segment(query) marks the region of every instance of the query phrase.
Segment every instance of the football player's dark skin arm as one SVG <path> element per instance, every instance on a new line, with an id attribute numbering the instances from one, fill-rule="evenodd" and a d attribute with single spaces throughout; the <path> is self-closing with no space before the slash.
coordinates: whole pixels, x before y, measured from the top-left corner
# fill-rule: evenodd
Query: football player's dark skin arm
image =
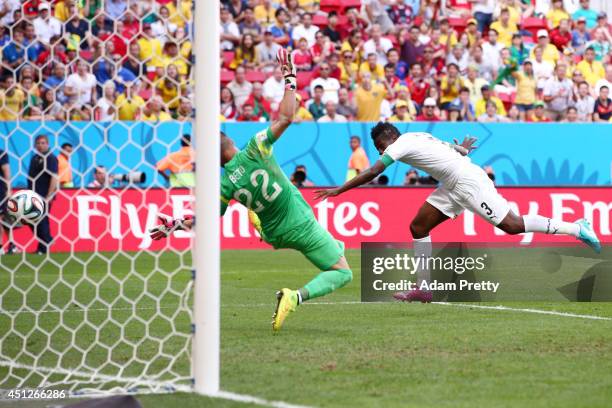
<path id="1" fill-rule="evenodd" d="M 286 89 L 283 98 L 280 103 L 279 108 L 279 118 L 271 124 L 270 129 L 273 135 L 274 140 L 279 140 L 278 139 L 291 124 L 294 118 L 296 98 L 294 90 Z"/>
<path id="2" fill-rule="evenodd" d="M 315 192 L 315 197 L 318 199 L 323 199 L 332 196 L 336 196 L 356 187 L 363 185 L 370 182 L 383 172 L 386 168 L 382 161 L 378 160 L 373 166 L 360 173 L 355 177 L 348 181 L 343 185 L 337 188 L 328 190 L 319 190 Z"/>

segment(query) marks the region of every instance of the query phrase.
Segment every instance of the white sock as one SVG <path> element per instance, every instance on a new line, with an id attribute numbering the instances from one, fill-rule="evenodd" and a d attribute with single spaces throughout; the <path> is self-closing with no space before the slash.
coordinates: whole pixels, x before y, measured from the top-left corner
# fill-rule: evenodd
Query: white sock
<path id="1" fill-rule="evenodd" d="M 427 260 L 432 254 L 432 250 L 431 237 L 427 236 L 419 239 L 414 239 L 413 242 L 414 254 L 415 258 L 421 258 L 422 260 L 418 267 L 416 272 L 417 280 L 417 285 L 420 285 L 422 281 L 430 282 L 431 278 L 430 271 L 427 264 Z"/>
<path id="2" fill-rule="evenodd" d="M 579 235 L 580 229 L 579 225 L 554 219 L 548 218 L 538 215 L 525 215 L 523 217 L 525 228 L 525 232 L 539 232 L 549 234 L 557 234 L 570 235 L 576 237 Z"/>

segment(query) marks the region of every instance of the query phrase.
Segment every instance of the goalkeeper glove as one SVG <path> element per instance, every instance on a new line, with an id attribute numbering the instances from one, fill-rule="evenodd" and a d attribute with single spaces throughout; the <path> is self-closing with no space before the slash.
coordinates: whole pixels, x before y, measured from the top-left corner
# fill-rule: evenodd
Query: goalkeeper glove
<path id="1" fill-rule="evenodd" d="M 158 218 L 162 223 L 149 230 L 151 239 L 155 240 L 159 240 L 163 238 L 167 237 L 175 231 L 179 230 L 183 230 L 187 229 L 184 223 L 187 220 L 192 219 L 192 217 L 187 217 L 183 219 L 172 219 L 166 216 L 158 215 Z"/>
<path id="2" fill-rule="evenodd" d="M 287 50 L 283 48 L 280 48 L 277 53 L 277 61 L 281 66 L 281 70 L 283 74 L 285 82 L 285 89 L 295 91 L 297 88 L 296 72 L 296 68 L 293 63 L 291 53 Z"/>

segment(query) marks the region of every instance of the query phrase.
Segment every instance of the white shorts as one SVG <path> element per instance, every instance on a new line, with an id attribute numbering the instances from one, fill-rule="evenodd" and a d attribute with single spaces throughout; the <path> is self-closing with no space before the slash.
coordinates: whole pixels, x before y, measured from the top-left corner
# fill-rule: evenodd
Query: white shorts
<path id="1" fill-rule="evenodd" d="M 473 164 L 464 170 L 464 174 L 457 183 L 453 189 L 448 189 L 443 185 L 438 188 L 428 197 L 426 201 L 444 214 L 451 218 L 455 218 L 462 213 L 464 209 L 470 210 L 488 222 L 496 226 L 504 219 L 510 210 L 509 204 L 505 198 L 499 194 L 493 183 L 482 169 Z"/>

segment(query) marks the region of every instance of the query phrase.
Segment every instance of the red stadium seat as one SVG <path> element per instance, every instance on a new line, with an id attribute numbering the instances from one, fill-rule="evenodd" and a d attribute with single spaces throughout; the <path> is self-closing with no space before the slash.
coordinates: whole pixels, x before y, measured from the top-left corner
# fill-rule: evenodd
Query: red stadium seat
<path id="1" fill-rule="evenodd" d="M 229 69 L 230 65 L 230 64 L 233 60 L 235 55 L 234 51 L 224 51 L 223 54 L 223 61 L 224 59 L 223 67 Z"/>
<path id="2" fill-rule="evenodd" d="M 246 80 L 250 82 L 261 82 L 265 81 L 266 77 L 266 75 L 261 71 L 256 71 L 250 70 L 246 72 Z"/>
<path id="3" fill-rule="evenodd" d="M 297 88 L 301 90 L 308 86 L 309 86 L 310 82 L 312 78 L 312 72 L 308 71 L 298 71 L 296 81 L 297 79 Z"/>
<path id="4" fill-rule="evenodd" d="M 458 35 L 461 35 L 465 30 L 467 26 L 467 19 L 465 18 L 448 18 L 449 25 L 456 31 Z"/>
<path id="5" fill-rule="evenodd" d="M 328 13 L 332 11 L 336 11 L 339 15 L 348 8 L 354 7 L 359 9 L 361 6 L 361 0 L 320 0 L 320 10 Z"/>
<path id="6" fill-rule="evenodd" d="M 220 75 L 220 77 L 222 85 L 225 85 L 230 82 L 234 79 L 234 72 L 229 70 L 222 69 Z"/>
<path id="7" fill-rule="evenodd" d="M 328 24 L 328 20 L 326 16 L 318 14 L 316 15 L 314 15 L 312 20 L 313 24 L 317 26 L 322 29 L 323 28 Z"/>
<path id="8" fill-rule="evenodd" d="M 532 33 L 533 38 L 536 39 L 538 30 L 543 29 L 547 30 L 547 23 L 546 19 L 542 18 L 529 17 L 525 18 L 521 21 L 521 28 Z"/>

